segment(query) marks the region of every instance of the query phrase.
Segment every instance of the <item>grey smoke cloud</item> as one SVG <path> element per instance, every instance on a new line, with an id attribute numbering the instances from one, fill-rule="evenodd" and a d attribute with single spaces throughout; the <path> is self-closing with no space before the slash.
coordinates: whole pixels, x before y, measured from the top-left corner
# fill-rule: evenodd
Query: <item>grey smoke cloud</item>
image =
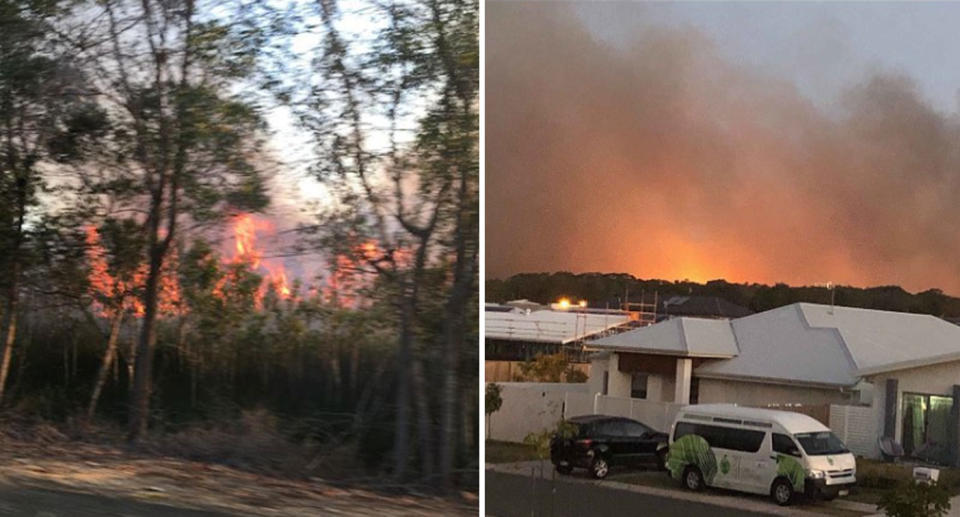
<path id="1" fill-rule="evenodd" d="M 596 41 L 569 7 L 561 4 L 491 2 L 486 9 L 486 265 L 488 276 L 551 270 L 626 272 L 645 277 L 809 284 L 829 281 L 859 285 L 898 284 L 914 291 L 934 287 L 960 294 L 960 123 L 931 107 L 909 77 L 889 72 L 875 73 L 849 84 L 831 112 L 803 97 L 795 85 L 766 70 L 724 60 L 708 38 L 693 28 L 639 29 L 629 45 L 613 46 Z"/>

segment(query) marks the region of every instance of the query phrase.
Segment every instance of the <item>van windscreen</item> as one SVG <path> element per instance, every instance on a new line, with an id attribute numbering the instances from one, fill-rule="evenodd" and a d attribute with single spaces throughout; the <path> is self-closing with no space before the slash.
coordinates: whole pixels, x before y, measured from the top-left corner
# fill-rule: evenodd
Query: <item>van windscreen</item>
<path id="1" fill-rule="evenodd" d="M 841 454 L 849 452 L 841 440 L 835 436 L 832 432 L 827 431 L 795 434 L 794 436 L 808 456 L 822 455 Z"/>

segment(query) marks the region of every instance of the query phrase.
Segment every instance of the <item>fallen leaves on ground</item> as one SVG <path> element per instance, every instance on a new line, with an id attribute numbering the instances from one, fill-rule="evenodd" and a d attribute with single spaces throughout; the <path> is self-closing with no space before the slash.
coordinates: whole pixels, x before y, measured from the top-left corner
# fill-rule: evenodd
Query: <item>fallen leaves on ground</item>
<path id="1" fill-rule="evenodd" d="M 269 477 L 225 466 L 168 457 L 154 457 L 110 446 L 48 439 L 43 442 L 13 440 L 8 437 L 0 441 L 0 479 L 21 486 L 99 494 L 105 497 L 157 502 L 173 506 L 261 516 L 288 516 L 343 514 L 366 516 L 449 515 L 475 515 L 479 508 L 475 495 L 467 494 L 457 500 L 423 496 L 381 494 L 368 489 L 335 487 L 320 479 L 296 480 Z"/>

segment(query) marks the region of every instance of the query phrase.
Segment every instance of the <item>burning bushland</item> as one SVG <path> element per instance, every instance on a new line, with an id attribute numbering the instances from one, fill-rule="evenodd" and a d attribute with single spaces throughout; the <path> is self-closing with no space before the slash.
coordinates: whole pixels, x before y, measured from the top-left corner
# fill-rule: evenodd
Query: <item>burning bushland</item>
<path id="1" fill-rule="evenodd" d="M 0 97 L 18 108 L 0 123 L 0 333 L 0 420 L 8 418 L 7 430 L 37 428 L 49 439 L 125 442 L 137 449 L 273 472 L 366 480 L 391 477 L 393 486 L 420 484 L 452 493 L 477 481 L 478 63 L 478 4 L 411 0 L 401 7 L 369 3 L 362 18 L 373 27 L 362 36 L 351 33 L 351 15 L 332 0 L 291 6 L 296 12 L 276 10 L 269 3 L 135 0 L 21 2 L 0 0 Z M 304 172 L 326 193 L 295 217 L 278 216 L 276 206 L 295 204 L 276 190 L 284 181 L 307 181 Z M 270 110 L 287 110 L 307 143 L 294 150 L 269 131 Z M 312 32 L 317 47 L 290 55 L 290 38 Z"/>
<path id="2" fill-rule="evenodd" d="M 243 213 L 230 218 L 225 240 L 216 247 L 201 240 L 171 254 L 163 269 L 158 306 L 158 365 L 153 403 L 158 409 L 151 419 L 151 427 L 162 432 L 145 440 L 145 446 L 158 452 L 293 475 L 303 475 L 324 465 L 328 473 L 364 478 L 377 472 L 381 458 L 389 448 L 379 421 L 387 417 L 381 375 L 388 370 L 390 358 L 383 353 L 394 316 L 375 296 L 376 277 L 362 267 L 362 260 L 378 248 L 372 241 L 358 246 L 352 254 L 331 257 L 329 272 L 313 280 L 289 282 L 284 263 L 262 245 L 275 237 L 275 227 L 264 217 Z M 109 220 L 100 226 L 87 226 L 77 238 L 84 251 L 75 264 L 80 277 L 68 288 L 78 296 L 76 306 L 34 310 L 25 317 L 23 331 L 31 342 L 59 343 L 59 347 L 31 346 L 18 356 L 12 396 L 15 417 L 7 425 L 16 436 L 56 436 L 49 424 L 60 427 L 60 436 L 111 441 L 122 439 L 117 425 L 124 420 L 134 375 L 135 336 L 144 314 L 141 298 L 146 267 L 135 243 L 125 240 L 130 229 Z M 43 371 L 59 371 L 63 376 L 52 378 Z"/>

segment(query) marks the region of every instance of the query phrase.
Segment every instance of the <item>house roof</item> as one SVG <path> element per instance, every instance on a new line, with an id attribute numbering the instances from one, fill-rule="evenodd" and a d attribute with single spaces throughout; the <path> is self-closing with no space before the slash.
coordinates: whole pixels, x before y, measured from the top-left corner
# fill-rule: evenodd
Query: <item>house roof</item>
<path id="1" fill-rule="evenodd" d="M 727 377 L 820 385 L 836 385 L 849 386 L 857 383 L 856 369 L 847 353 L 843 343 L 835 329 L 827 328 L 812 328 L 806 323 L 801 304 L 794 304 L 730 321 L 740 353 L 729 360 L 700 364 L 693 373 L 702 377 Z"/>
<path id="2" fill-rule="evenodd" d="M 716 296 L 673 296 L 662 301 L 660 309 L 667 315 L 678 316 L 713 317 L 737 318 L 753 314 L 752 310 Z"/>
<path id="3" fill-rule="evenodd" d="M 606 350 L 696 357 L 720 357 L 729 358 L 738 355 L 736 341 L 729 320 L 679 317 L 641 328 L 600 338 L 589 342 L 589 347 Z"/>
<path id="4" fill-rule="evenodd" d="M 955 360 L 960 360 L 960 327 L 932 315 L 897 312 L 801 303 L 799 307 L 808 324 L 814 328 L 837 329 L 860 375 L 864 375 Z"/>
<path id="5" fill-rule="evenodd" d="M 629 332 L 592 341 L 588 344 L 599 349 L 705 357 L 704 351 L 728 350 L 733 352 L 726 359 L 704 362 L 695 369 L 695 375 L 702 377 L 745 378 L 761 381 L 840 386 L 854 386 L 861 377 L 882 372 L 921 366 L 960 359 L 960 327 L 930 315 L 916 314 L 804 303 L 798 303 L 731 320 L 711 320 L 691 318 L 677 318 Z"/>
<path id="6" fill-rule="evenodd" d="M 507 312 L 485 311 L 485 337 L 488 339 L 565 344 L 583 339 L 622 325 L 629 321 L 629 317 L 626 313 L 614 311 L 605 311 L 593 313 L 583 311 L 545 310 L 517 310 Z"/>

